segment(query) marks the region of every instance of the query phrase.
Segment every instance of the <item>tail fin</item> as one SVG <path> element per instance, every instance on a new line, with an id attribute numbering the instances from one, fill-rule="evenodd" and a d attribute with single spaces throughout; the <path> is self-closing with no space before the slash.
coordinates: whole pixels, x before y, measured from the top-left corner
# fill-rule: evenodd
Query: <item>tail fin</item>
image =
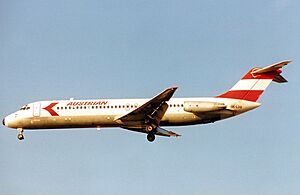
<path id="1" fill-rule="evenodd" d="M 272 81 L 278 82 L 279 83 L 283 83 L 288 81 L 283 77 L 279 74 L 283 71 L 279 70 L 284 66 L 291 62 L 291 61 L 287 60 L 287 61 L 278 62 L 278 63 L 262 68 L 254 68 L 252 69 L 240 80 L 228 91 L 221 95 L 220 95 L 216 97 L 223 98 L 228 98 L 246 100 L 256 102 L 258 99 L 269 85 Z"/>

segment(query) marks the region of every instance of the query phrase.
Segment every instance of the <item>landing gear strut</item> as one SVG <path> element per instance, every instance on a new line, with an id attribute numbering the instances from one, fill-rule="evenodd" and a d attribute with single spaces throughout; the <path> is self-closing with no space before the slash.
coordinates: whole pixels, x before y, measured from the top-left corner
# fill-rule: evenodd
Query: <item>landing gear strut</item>
<path id="1" fill-rule="evenodd" d="M 19 140 L 23 140 L 24 138 L 23 132 L 23 128 L 19 128 L 17 129 L 18 131 L 18 136 L 17 137 Z"/>
<path id="2" fill-rule="evenodd" d="M 150 142 L 153 142 L 155 140 L 155 136 L 154 132 L 149 132 L 147 136 L 147 140 Z"/>
<path id="3" fill-rule="evenodd" d="M 145 129 L 147 133 L 148 131 L 147 139 L 149 142 L 153 142 L 155 139 L 155 134 L 156 128 L 150 124 L 146 126 Z"/>
<path id="4" fill-rule="evenodd" d="M 146 131 L 149 132 L 150 132 L 154 129 L 153 126 L 149 125 L 146 126 Z"/>

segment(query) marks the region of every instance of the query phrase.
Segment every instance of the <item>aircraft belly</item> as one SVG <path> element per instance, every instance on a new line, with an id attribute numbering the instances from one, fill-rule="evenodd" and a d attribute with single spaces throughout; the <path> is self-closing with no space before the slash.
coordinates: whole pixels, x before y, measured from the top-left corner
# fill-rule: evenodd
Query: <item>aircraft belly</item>
<path id="1" fill-rule="evenodd" d="M 36 117 L 24 119 L 22 122 L 23 125 L 22 125 L 24 129 L 38 129 L 59 128 L 77 128 L 100 127 L 114 127 L 119 126 L 114 120 L 115 115 L 106 115 L 104 116 L 67 116 L 61 117 L 63 116 L 45 117 Z"/>
<path id="2" fill-rule="evenodd" d="M 165 126 L 168 125 L 180 125 L 191 124 L 195 124 L 200 123 L 201 119 L 200 117 L 194 114 L 190 113 L 184 113 L 186 114 L 179 113 L 175 113 L 177 114 L 167 114 L 162 118 L 161 125 Z"/>
<path id="3" fill-rule="evenodd" d="M 220 120 L 228 118 L 234 116 L 234 115 L 231 111 L 225 110 L 221 110 L 223 111 L 218 111 L 202 113 L 191 113 L 185 112 L 187 113 L 182 113 L 166 114 L 163 118 L 161 122 L 162 127 L 163 126 L 180 126 L 187 125 L 202 124 L 211 123 Z"/>

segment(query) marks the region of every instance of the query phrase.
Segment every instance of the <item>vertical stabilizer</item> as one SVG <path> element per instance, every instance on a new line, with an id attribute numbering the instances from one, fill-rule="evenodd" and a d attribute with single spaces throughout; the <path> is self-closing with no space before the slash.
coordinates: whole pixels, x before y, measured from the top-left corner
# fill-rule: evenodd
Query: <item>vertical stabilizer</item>
<path id="1" fill-rule="evenodd" d="M 287 82 L 287 80 L 280 75 L 282 71 L 280 69 L 284 66 L 291 62 L 291 61 L 287 60 L 289 61 L 284 61 L 262 68 L 254 68 L 252 69 L 240 80 L 228 91 L 217 97 L 223 98 L 227 98 L 238 99 L 256 102 L 262 94 L 272 81 L 274 81 L 280 83 Z"/>

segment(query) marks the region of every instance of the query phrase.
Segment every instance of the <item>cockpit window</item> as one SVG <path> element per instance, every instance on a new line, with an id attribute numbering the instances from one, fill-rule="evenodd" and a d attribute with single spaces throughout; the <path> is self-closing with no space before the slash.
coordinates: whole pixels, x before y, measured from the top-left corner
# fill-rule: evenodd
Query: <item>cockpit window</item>
<path id="1" fill-rule="evenodd" d="M 23 106 L 22 106 L 20 110 L 25 110 L 25 109 L 27 105 Z"/>
<path id="2" fill-rule="evenodd" d="M 25 106 L 22 106 L 20 110 L 29 110 L 31 108 L 27 105 L 23 105 Z"/>

